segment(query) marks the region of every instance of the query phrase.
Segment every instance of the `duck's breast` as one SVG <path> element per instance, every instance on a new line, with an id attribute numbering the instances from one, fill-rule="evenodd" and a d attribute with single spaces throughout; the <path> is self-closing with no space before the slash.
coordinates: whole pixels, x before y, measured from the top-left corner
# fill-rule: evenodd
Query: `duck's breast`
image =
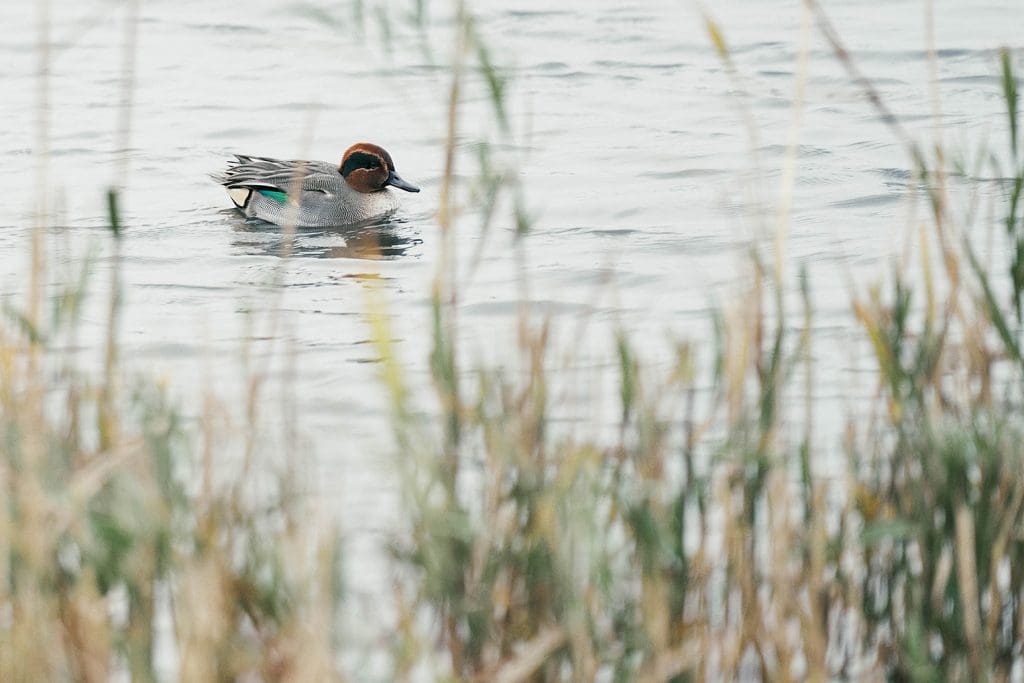
<path id="1" fill-rule="evenodd" d="M 360 193 L 343 184 L 336 192 L 331 193 L 315 192 L 303 192 L 300 207 L 300 224 L 318 226 L 350 224 L 381 216 L 395 210 L 398 206 L 397 198 L 387 190 L 371 193 Z"/>

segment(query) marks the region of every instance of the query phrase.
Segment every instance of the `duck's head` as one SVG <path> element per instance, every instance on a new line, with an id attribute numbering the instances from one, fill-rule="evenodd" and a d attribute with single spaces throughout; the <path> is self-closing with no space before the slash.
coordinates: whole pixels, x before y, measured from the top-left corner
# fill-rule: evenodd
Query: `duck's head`
<path id="1" fill-rule="evenodd" d="M 380 146 L 364 142 L 353 144 L 344 154 L 338 170 L 352 189 L 364 193 L 371 193 L 383 190 L 389 185 L 409 192 L 420 192 L 419 188 L 405 181 L 396 173 L 393 161 L 389 153 Z"/>

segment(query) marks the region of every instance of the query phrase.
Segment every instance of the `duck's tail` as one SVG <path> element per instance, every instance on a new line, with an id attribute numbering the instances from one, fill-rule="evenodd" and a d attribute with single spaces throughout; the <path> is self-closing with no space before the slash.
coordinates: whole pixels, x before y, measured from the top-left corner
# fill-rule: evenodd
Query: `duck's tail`
<path id="1" fill-rule="evenodd" d="M 253 189 L 242 187 L 230 187 L 226 189 L 229 197 L 238 209 L 245 210 L 248 206 L 253 194 Z"/>
<path id="2" fill-rule="evenodd" d="M 246 155 L 235 154 L 235 160 L 230 160 L 227 169 L 221 172 L 207 174 L 213 181 L 225 187 L 231 200 L 238 209 L 244 210 L 248 207 L 254 192 L 252 188 L 236 185 L 239 166 L 259 158 Z"/>

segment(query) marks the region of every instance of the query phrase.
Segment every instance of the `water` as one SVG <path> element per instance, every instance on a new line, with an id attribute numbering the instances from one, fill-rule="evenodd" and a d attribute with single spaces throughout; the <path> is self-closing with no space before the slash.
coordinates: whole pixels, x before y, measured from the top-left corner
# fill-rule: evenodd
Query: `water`
<path id="1" fill-rule="evenodd" d="M 192 415 L 209 389 L 229 403 L 245 394 L 239 349 L 247 348 L 269 377 L 263 426 L 279 423 L 290 394 L 312 471 L 309 489 L 347 529 L 352 593 L 370 603 L 387 580 L 378 569 L 378 542 L 394 524 L 397 496 L 391 465 L 386 403 L 364 317 L 369 289 L 384 292 L 400 353 L 418 397 L 428 396 L 429 292 L 440 249 L 434 215 L 443 168 L 447 77 L 415 48 L 416 33 L 397 24 L 390 56 L 370 20 L 365 37 L 354 30 L 346 4 L 249 1 L 243 10 L 230 4 L 150 0 L 142 3 L 125 202 L 123 353 L 130 367 L 164 378 Z M 596 369 L 610 364 L 610 329 L 621 324 L 655 360 L 671 335 L 705 338 L 709 307 L 737 293 L 746 271 L 742 247 L 763 231 L 764 207 L 776 206 L 789 128 L 801 9 L 797 1 L 734 1 L 714 7 L 740 77 L 733 79 L 712 48 L 699 13 L 689 3 L 582 0 L 559 2 L 475 2 L 494 60 L 509 67 L 515 157 L 535 224 L 526 245 L 530 296 L 569 340 L 580 328 L 579 361 Z M 838 417 L 850 396 L 875 390 L 859 373 L 871 357 L 851 339 L 850 295 L 904 248 L 910 216 L 922 215 L 904 153 L 814 32 L 793 192 L 787 266 L 791 275 L 806 265 L 814 287 L 821 410 Z M 50 188 L 59 213 L 49 233 L 51 272 L 72 271 L 91 244 L 99 248 L 95 282 L 107 283 L 111 264 L 104 238 L 105 190 L 116 178 L 123 10 L 115 4 L 54 2 Z M 358 139 L 376 142 L 390 150 L 403 177 L 423 188 L 385 228 L 299 232 L 290 262 L 279 259 L 284 237 L 278 227 L 244 222 L 208 177 L 231 152 L 333 160 Z M 985 139 L 999 147 L 1005 138 L 995 49 L 1020 40 L 1017 2 L 937 3 L 935 20 L 942 116 L 937 125 L 948 144 L 973 159 Z M 20 0 L 0 5 L 6 90 L 0 113 L 0 180 L 6 192 L 0 211 L 0 290 L 12 302 L 26 289 L 27 235 L 34 205 L 33 132 L 37 119 L 33 3 Z M 922 139 L 934 133 L 921 2 L 829 2 L 831 18 L 905 128 Z M 459 225 L 459 258 L 464 267 L 483 244 L 476 276 L 462 294 L 459 314 L 466 356 L 501 362 L 511 354 L 518 297 L 512 221 L 503 212 L 483 243 L 471 210 Z M 471 86 L 463 109 L 460 176 L 472 176 L 472 144 L 494 126 L 485 95 Z M 79 354 L 84 365 L 97 362 L 104 321 L 100 295 L 87 311 Z M 603 408 L 566 408 L 565 419 L 602 415 Z M 442 28 L 431 40 L 440 58 L 451 53 Z M 976 188 L 983 204 L 1000 188 L 992 182 Z M 818 434 L 825 449 L 838 444 L 838 431 Z M 743 110 L 757 123 L 752 142 Z"/>

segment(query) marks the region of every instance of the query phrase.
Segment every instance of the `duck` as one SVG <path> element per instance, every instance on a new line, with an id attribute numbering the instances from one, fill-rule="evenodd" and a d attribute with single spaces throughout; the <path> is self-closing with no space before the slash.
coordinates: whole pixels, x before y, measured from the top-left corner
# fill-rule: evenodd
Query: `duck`
<path id="1" fill-rule="evenodd" d="M 397 174 L 392 157 L 385 149 L 373 143 L 359 142 L 347 148 L 338 165 L 322 161 L 288 160 L 236 154 L 222 173 L 211 175 L 214 180 L 225 187 L 233 205 L 247 217 L 259 219 L 282 226 L 317 227 L 349 225 L 386 215 L 398 209 L 398 199 L 388 188 L 394 188 L 414 193 L 421 189 L 404 180 Z"/>

